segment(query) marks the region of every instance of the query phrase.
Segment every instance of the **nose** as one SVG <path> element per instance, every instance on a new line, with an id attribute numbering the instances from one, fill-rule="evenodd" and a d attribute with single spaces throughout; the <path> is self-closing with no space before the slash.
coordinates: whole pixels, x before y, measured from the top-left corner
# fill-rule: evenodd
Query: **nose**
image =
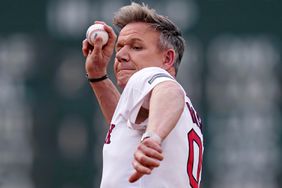
<path id="1" fill-rule="evenodd" d="M 128 50 L 127 51 L 126 47 L 123 47 L 120 49 L 119 50 L 116 54 L 116 58 L 117 58 L 119 62 L 128 62 L 129 61 L 129 57 Z"/>

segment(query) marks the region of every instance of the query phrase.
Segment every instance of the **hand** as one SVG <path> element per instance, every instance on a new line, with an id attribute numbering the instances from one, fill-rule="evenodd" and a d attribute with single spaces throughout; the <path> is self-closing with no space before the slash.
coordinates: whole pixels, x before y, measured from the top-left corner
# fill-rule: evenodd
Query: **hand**
<path id="1" fill-rule="evenodd" d="M 98 37 L 96 38 L 94 42 L 94 46 L 90 45 L 87 40 L 87 39 L 83 40 L 82 45 L 82 50 L 83 54 L 86 59 L 85 68 L 87 73 L 90 78 L 98 78 L 104 76 L 107 72 L 107 68 L 108 64 L 111 59 L 115 45 L 116 35 L 111 27 L 106 24 L 105 23 L 100 21 L 96 21 L 95 23 L 99 23 L 104 25 L 104 28 L 107 33 L 108 31 L 109 39 L 105 46 L 102 46 L 102 39 Z"/>
<path id="2" fill-rule="evenodd" d="M 154 168 L 159 166 L 161 161 L 163 160 L 162 150 L 160 145 L 158 142 L 151 138 L 147 138 L 139 144 L 135 153 L 134 154 L 134 159 L 132 163 L 133 167 L 134 167 L 135 171 L 129 178 L 129 182 L 133 183 L 140 179 L 143 175 L 148 174 L 150 174 L 153 169 Z"/>

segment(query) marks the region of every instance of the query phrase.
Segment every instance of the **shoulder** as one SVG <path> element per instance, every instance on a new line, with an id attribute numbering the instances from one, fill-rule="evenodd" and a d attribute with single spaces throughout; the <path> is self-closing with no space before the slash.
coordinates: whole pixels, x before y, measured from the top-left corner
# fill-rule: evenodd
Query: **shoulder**
<path id="1" fill-rule="evenodd" d="M 146 67 L 148 68 L 144 68 L 138 71 L 134 74 L 132 76 L 129 80 L 128 83 L 128 85 L 140 85 L 138 84 L 145 85 L 155 85 L 155 83 L 164 81 L 165 80 L 171 80 L 176 82 L 176 81 L 168 72 L 161 68 L 157 67 Z"/>
<path id="2" fill-rule="evenodd" d="M 157 67 L 148 67 L 140 70 L 132 75 L 132 76 L 129 80 L 124 90 L 124 93 L 134 93 L 134 95 L 141 94 L 142 96 L 147 94 L 151 91 L 157 88 L 168 89 L 174 92 L 183 92 L 185 96 L 187 94 L 186 93 L 182 86 L 176 81 L 172 75 L 171 75 L 165 70 L 161 68 Z"/>

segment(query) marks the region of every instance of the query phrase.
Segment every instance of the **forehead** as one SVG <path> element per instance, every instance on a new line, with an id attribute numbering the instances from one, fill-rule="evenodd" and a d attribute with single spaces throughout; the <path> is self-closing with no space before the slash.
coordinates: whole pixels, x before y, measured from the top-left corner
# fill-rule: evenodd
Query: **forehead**
<path id="1" fill-rule="evenodd" d="M 119 40 L 125 40 L 129 39 L 133 37 L 141 38 L 146 37 L 155 37 L 159 36 L 159 32 L 158 32 L 151 27 L 148 23 L 138 22 L 134 23 L 127 24 L 125 27 L 124 26 L 120 32 L 118 39 Z"/>

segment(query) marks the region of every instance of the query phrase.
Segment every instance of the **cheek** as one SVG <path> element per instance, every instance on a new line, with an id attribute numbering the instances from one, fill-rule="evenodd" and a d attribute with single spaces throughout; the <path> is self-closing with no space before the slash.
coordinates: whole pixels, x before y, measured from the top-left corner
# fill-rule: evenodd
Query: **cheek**
<path id="1" fill-rule="evenodd" d="M 145 58 L 143 61 L 138 64 L 138 70 L 140 70 L 147 67 L 161 67 L 161 64 L 160 64 L 158 59 L 154 60 L 156 59 L 149 59 L 145 60 Z"/>
<path id="2" fill-rule="evenodd" d="M 140 70 L 148 66 L 149 62 L 150 62 L 148 58 L 145 56 L 141 58 L 137 58 L 132 61 L 132 66 L 134 66 L 136 70 Z"/>
<path id="3" fill-rule="evenodd" d="M 138 64 L 139 68 L 142 68 L 154 66 L 160 67 L 162 63 L 162 57 L 158 55 L 154 54 L 150 54 L 152 53 L 145 55 L 140 59 L 139 58 L 139 62 Z"/>

